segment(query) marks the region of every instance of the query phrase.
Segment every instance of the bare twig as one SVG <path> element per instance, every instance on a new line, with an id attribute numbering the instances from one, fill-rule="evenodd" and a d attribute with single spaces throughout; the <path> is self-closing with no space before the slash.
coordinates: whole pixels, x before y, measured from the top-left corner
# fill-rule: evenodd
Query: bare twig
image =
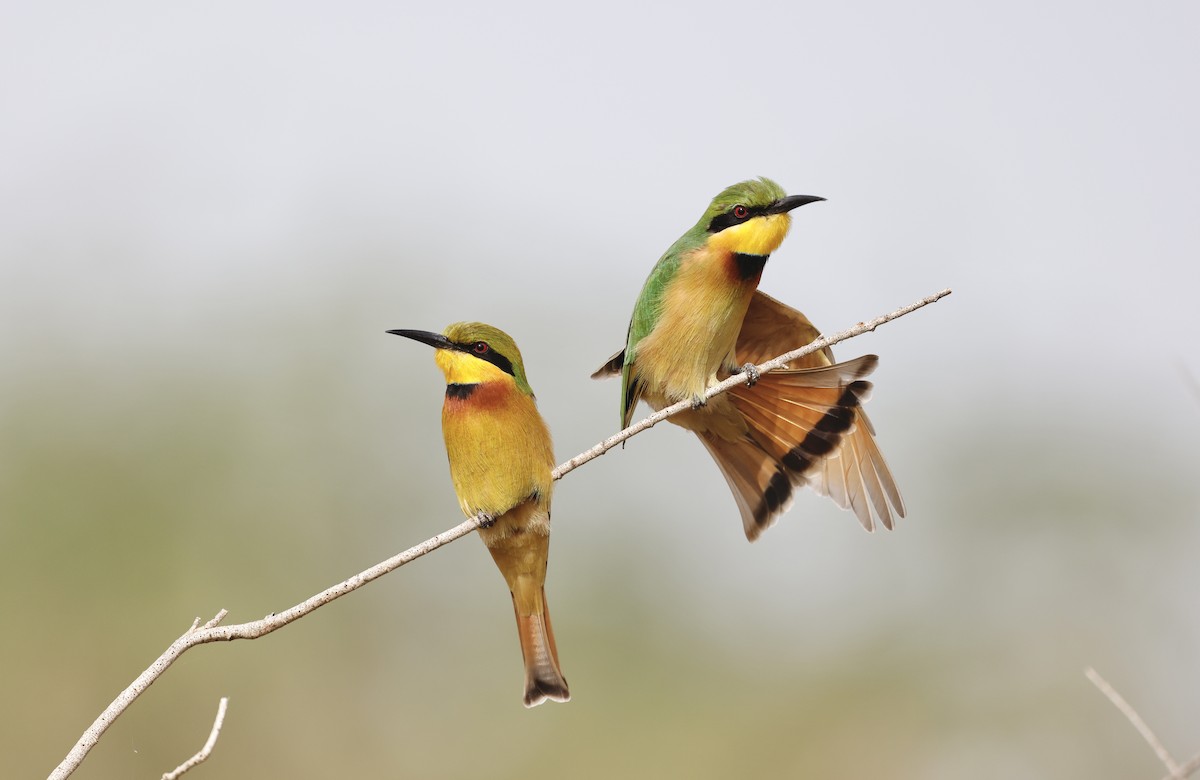
<path id="1" fill-rule="evenodd" d="M 1089 667 L 1084 670 L 1085 675 L 1111 702 L 1129 721 L 1154 751 L 1169 773 L 1166 780 L 1180 780 L 1187 777 L 1200 766 L 1200 755 L 1193 759 L 1184 766 L 1179 766 L 1162 743 L 1137 712 L 1094 668 Z"/>
<path id="2" fill-rule="evenodd" d="M 219 736 L 227 710 L 228 698 L 223 696 L 219 701 L 217 711 L 211 731 L 205 743 L 199 751 L 173 771 L 163 774 L 161 780 L 175 780 L 194 767 L 207 759 L 211 753 Z"/>
<path id="3" fill-rule="evenodd" d="M 223 609 L 201 627 L 199 618 L 177 639 L 110 704 L 83 734 L 67 756 L 49 776 L 49 780 L 63 780 L 71 775 L 109 727 L 127 708 L 185 652 L 193 646 L 212 642 L 259 638 L 280 628 L 404 565 L 476 530 L 487 517 L 476 516 L 327 589 L 280 613 L 273 613 L 259 620 L 222 627 L 218 625 L 228 613 Z M 799 357 L 867 332 L 949 295 L 951 290 L 945 289 L 891 313 L 823 338 L 757 366 L 759 374 L 768 373 Z M 673 415 L 692 407 L 691 401 L 685 401 L 659 411 L 560 465 L 552 473 L 556 480 L 622 442 Z M 710 398 L 747 381 L 748 375 L 742 372 L 708 389 L 704 398 Z"/>
<path id="4" fill-rule="evenodd" d="M 211 642 L 258 638 L 274 631 L 289 623 L 401 566 L 477 529 L 482 518 L 475 517 L 321 592 L 281 613 L 274 613 L 258 621 L 222 627 L 218 625 L 227 613 L 224 609 L 198 629 L 199 618 L 177 639 L 110 704 L 84 733 L 63 761 L 49 776 L 49 780 L 62 780 L 72 774 L 108 728 L 125 710 L 185 652 L 193 646 Z"/>

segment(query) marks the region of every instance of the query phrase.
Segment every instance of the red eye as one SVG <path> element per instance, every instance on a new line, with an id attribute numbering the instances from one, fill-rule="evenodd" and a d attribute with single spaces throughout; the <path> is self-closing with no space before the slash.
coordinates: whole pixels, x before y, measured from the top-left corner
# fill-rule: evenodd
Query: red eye
<path id="1" fill-rule="evenodd" d="M 486 342 L 482 341 L 477 341 L 472 345 L 472 349 L 475 354 L 482 355 L 487 353 L 490 348 Z"/>
<path id="2" fill-rule="evenodd" d="M 748 216 L 749 212 L 747 208 L 743 205 L 736 205 L 732 211 L 733 216 L 738 219 L 744 219 Z"/>

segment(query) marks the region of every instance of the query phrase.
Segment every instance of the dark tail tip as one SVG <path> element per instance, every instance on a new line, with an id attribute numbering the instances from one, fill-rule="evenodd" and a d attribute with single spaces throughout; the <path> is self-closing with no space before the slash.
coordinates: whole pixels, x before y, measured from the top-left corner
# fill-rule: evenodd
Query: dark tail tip
<path id="1" fill-rule="evenodd" d="M 613 376 L 620 375 L 623 367 L 624 359 L 624 349 L 617 353 L 591 375 L 591 379 L 604 379 Z"/>
<path id="2" fill-rule="evenodd" d="M 566 702 L 570 700 L 570 694 L 566 680 L 559 675 L 552 677 L 540 677 L 528 679 L 524 699 L 524 704 L 528 709 L 537 706 L 548 700 L 559 702 Z"/>

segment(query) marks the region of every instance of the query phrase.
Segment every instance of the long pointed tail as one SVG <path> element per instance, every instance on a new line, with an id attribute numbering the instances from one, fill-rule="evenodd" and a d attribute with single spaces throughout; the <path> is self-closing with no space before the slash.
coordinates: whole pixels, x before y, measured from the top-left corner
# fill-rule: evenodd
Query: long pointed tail
<path id="1" fill-rule="evenodd" d="M 895 482 L 874 440 L 872 427 L 860 405 L 869 395 L 871 384 L 861 379 L 875 368 L 877 359 L 870 355 L 846 362 L 822 367 L 785 370 L 763 376 L 754 387 L 739 387 L 730 391 L 731 400 L 747 424 L 748 434 L 736 439 L 721 438 L 713 433 L 698 434 L 714 458 L 732 490 L 741 513 L 747 538 L 753 541 L 792 505 L 794 489 L 806 485 L 834 500 L 840 507 L 852 509 L 868 532 L 879 522 L 890 530 L 895 516 L 904 517 L 904 506 Z"/>
<path id="2" fill-rule="evenodd" d="M 492 527 L 480 530 L 480 535 L 505 579 L 511 593 L 525 668 L 524 706 L 533 707 L 548 699 L 564 702 L 570 698 L 567 682 L 561 672 L 544 589 L 549 547 L 549 506 L 547 500 L 531 501 L 519 505 L 500 517 Z"/>
<path id="3" fill-rule="evenodd" d="M 569 701 L 570 695 L 567 683 L 560 670 L 556 646 L 543 588 L 540 593 L 540 610 L 532 614 L 523 614 L 516 593 L 513 597 L 519 636 L 525 667 L 525 686 L 524 703 L 526 707 L 534 707 L 549 699 L 560 702 Z"/>

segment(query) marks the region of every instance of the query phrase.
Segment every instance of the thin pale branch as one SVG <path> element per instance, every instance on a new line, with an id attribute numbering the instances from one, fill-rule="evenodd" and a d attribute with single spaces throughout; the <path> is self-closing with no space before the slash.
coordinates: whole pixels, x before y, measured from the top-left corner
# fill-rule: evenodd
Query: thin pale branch
<path id="1" fill-rule="evenodd" d="M 1089 667 L 1084 670 L 1085 675 L 1129 721 L 1153 750 L 1169 772 L 1166 780 L 1180 780 L 1189 776 L 1196 768 L 1200 768 L 1200 756 L 1188 763 L 1189 768 L 1179 766 L 1162 743 L 1137 712 L 1094 668 Z"/>
<path id="2" fill-rule="evenodd" d="M 218 625 L 227 613 L 224 609 L 198 629 L 199 618 L 177 639 L 110 704 L 83 734 L 63 761 L 49 776 L 49 780 L 63 780 L 71 775 L 113 722 L 186 651 L 194 646 L 211 642 L 258 638 L 274 631 L 289 623 L 401 566 L 477 529 L 482 518 L 476 517 L 468 520 L 354 576 L 323 591 L 281 613 L 274 613 L 258 621 L 222 627 Z"/>
<path id="3" fill-rule="evenodd" d="M 67 756 L 49 776 L 48 780 L 63 780 L 71 775 L 109 727 L 127 708 L 185 652 L 193 646 L 212 642 L 259 638 L 280 628 L 404 565 L 476 530 L 487 517 L 476 516 L 311 597 L 282 612 L 274 613 L 256 621 L 226 626 L 219 625 L 227 613 L 224 609 L 201 626 L 199 618 L 177 639 L 110 704 L 83 734 Z M 816 341 L 757 366 L 759 373 L 764 374 L 782 367 L 791 360 L 867 332 L 949 295 L 951 290 L 945 289 L 893 312 Z M 658 411 L 555 468 L 552 476 L 556 480 L 633 436 L 692 406 L 689 400 Z M 748 378 L 743 372 L 709 388 L 705 395 L 706 400 L 746 382 Z"/>
<path id="4" fill-rule="evenodd" d="M 791 361 L 854 337 L 874 330 L 878 327 L 901 317 L 951 294 L 951 289 L 947 288 L 899 309 L 832 335 L 819 338 L 804 346 L 756 366 L 760 375 L 785 367 Z M 689 399 L 664 408 L 634 424 L 560 465 L 553 471 L 553 478 L 558 479 L 587 462 L 596 458 L 637 434 L 678 413 L 693 408 L 693 402 Z M 707 400 L 732 388 L 747 383 L 749 375 L 744 372 L 731 376 L 707 389 L 703 397 Z"/>
<path id="5" fill-rule="evenodd" d="M 205 743 L 199 751 L 186 761 L 178 766 L 175 770 L 163 774 L 161 780 L 175 780 L 197 765 L 207 760 L 213 749 L 219 736 L 227 710 L 228 698 L 223 696 L 219 701 L 217 711 L 211 731 Z"/>

